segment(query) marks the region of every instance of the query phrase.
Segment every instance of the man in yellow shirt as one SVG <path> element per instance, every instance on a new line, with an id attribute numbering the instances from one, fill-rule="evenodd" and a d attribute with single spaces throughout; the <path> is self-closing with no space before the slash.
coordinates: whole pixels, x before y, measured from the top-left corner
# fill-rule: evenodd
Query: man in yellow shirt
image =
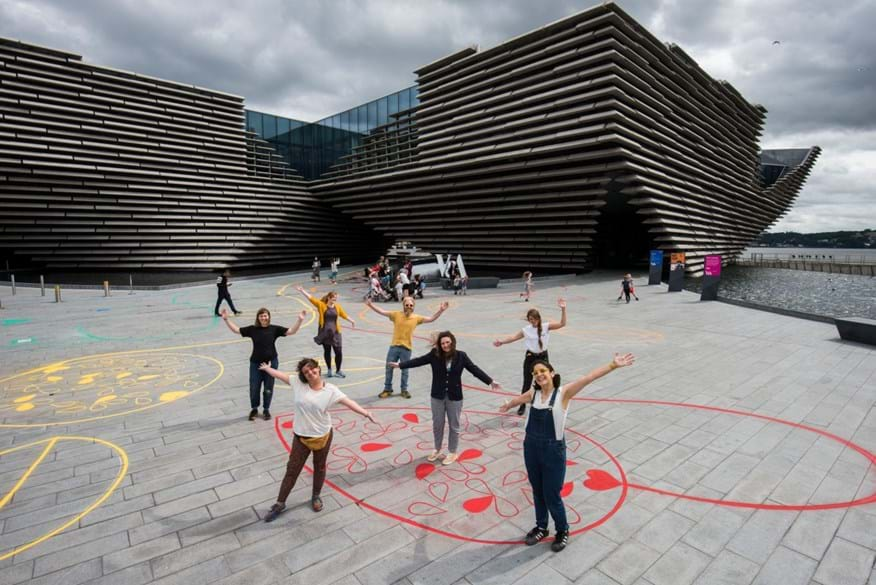
<path id="1" fill-rule="evenodd" d="M 430 323 L 436 320 L 448 308 L 449 303 L 443 302 L 436 313 L 430 317 L 423 317 L 413 313 L 415 302 L 412 297 L 403 297 L 403 311 L 387 311 L 374 305 L 370 299 L 364 304 L 378 313 L 390 319 L 394 323 L 392 341 L 387 354 L 386 363 L 406 361 L 410 359 L 412 350 L 414 329 L 421 323 Z M 390 397 L 393 393 L 393 376 L 394 368 L 386 365 L 384 388 L 378 397 L 383 398 Z M 405 398 L 411 398 L 408 388 L 408 380 L 409 370 L 405 369 L 401 373 L 401 396 Z"/>

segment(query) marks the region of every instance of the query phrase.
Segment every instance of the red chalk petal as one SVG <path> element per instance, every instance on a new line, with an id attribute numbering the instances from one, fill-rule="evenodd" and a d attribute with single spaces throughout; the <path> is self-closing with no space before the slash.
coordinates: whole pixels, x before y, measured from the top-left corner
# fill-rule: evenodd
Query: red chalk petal
<path id="1" fill-rule="evenodd" d="M 291 421 L 286 421 L 288 422 L 283 422 L 281 426 L 286 429 L 291 429 L 293 426 L 293 422 Z"/>
<path id="2" fill-rule="evenodd" d="M 462 504 L 465 510 L 471 513 L 480 513 L 490 507 L 494 499 L 494 495 L 490 495 L 481 497 L 469 499 Z"/>
<path id="3" fill-rule="evenodd" d="M 420 423 L 419 418 L 417 414 L 413 413 L 406 413 L 401 417 L 405 420 L 412 423 Z"/>
<path id="4" fill-rule="evenodd" d="M 573 482 L 568 482 L 566 483 L 565 483 L 561 491 L 561 497 L 565 498 L 569 496 L 572 492 L 574 487 Z"/>
<path id="5" fill-rule="evenodd" d="M 566 461 L 566 466 L 572 466 L 577 465 L 577 462 L 569 460 Z"/>
<path id="6" fill-rule="evenodd" d="M 435 465 L 428 463 L 421 463 L 416 467 L 415 474 L 418 479 L 422 479 L 432 473 L 435 469 Z"/>
<path id="7" fill-rule="evenodd" d="M 459 455 L 458 460 L 460 462 L 471 459 L 475 459 L 481 456 L 482 452 L 476 449 L 466 449 Z"/>
<path id="8" fill-rule="evenodd" d="M 599 491 L 603 491 L 615 488 L 622 484 L 613 476 L 609 473 L 605 471 L 597 469 L 591 469 L 586 472 L 587 478 L 583 483 L 584 486 L 592 490 Z"/>
<path id="9" fill-rule="evenodd" d="M 393 445 L 386 443 L 365 443 L 360 446 L 360 449 L 364 452 L 372 452 L 382 450 L 390 447 Z"/>

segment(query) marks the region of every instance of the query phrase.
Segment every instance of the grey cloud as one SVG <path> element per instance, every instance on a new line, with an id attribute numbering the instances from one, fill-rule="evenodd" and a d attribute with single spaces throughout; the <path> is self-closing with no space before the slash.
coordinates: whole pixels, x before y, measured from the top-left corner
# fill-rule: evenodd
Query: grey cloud
<path id="1" fill-rule="evenodd" d="M 309 0 L 259 0 L 243 4 L 229 0 L 198 0 L 155 2 L 84 0 L 75 3 L 58 0 L 0 0 L 0 35 L 83 54 L 87 61 L 244 95 L 250 108 L 311 121 L 414 84 L 414 69 L 473 43 L 486 48 L 588 7 L 572 0 L 503 0 L 440 0 L 417 2 L 398 0 L 325 1 Z M 809 206 L 848 203 L 851 219 L 873 209 L 861 207 L 876 179 L 864 169 L 876 167 L 876 154 L 855 136 L 876 128 L 876 38 L 871 29 L 876 20 L 876 3 L 866 0 L 830 4 L 817 0 L 778 0 L 755 4 L 738 0 L 620 0 L 619 5 L 663 41 L 677 43 L 715 77 L 726 79 L 751 101 L 768 108 L 765 145 L 808 146 L 822 142 L 825 151 L 788 222 Z"/>

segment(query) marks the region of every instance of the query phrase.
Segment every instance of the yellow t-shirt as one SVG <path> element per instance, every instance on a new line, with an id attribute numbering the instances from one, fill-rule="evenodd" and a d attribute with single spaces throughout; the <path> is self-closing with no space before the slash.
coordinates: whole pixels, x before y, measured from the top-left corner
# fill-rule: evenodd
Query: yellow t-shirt
<path id="1" fill-rule="evenodd" d="M 413 340 L 413 332 L 416 327 L 423 322 L 423 317 L 412 313 L 410 317 L 406 317 L 403 311 L 392 311 L 389 316 L 394 324 L 393 335 L 391 345 L 402 346 L 412 350 Z"/>

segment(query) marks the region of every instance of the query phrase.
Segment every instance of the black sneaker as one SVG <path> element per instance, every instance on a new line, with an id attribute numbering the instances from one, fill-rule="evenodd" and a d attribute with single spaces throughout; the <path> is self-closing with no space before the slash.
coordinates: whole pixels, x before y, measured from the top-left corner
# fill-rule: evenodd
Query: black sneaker
<path id="1" fill-rule="evenodd" d="M 268 513 L 265 515 L 264 520 L 266 522 L 271 522 L 275 520 L 286 508 L 285 504 L 275 503 L 271 507 Z"/>
<path id="2" fill-rule="evenodd" d="M 258 414 L 258 413 L 257 409 L 252 409 L 249 414 L 248 419 L 248 420 L 253 421 L 254 421 Z"/>
<path id="3" fill-rule="evenodd" d="M 266 408 L 263 412 L 263 416 L 264 420 L 271 420 L 271 418 L 272 418 L 270 413 Z"/>
<path id="4" fill-rule="evenodd" d="M 524 415 L 526 410 L 526 406 L 525 404 L 521 404 L 518 408 L 517 410 L 517 414 L 520 415 Z"/>
<path id="5" fill-rule="evenodd" d="M 536 544 L 548 536 L 549 532 L 545 529 L 535 526 L 525 537 L 525 541 L 526 545 L 531 546 Z"/>
<path id="6" fill-rule="evenodd" d="M 551 550 L 555 552 L 560 552 L 566 547 L 568 543 L 568 539 L 569 535 L 568 530 L 564 531 L 558 531 L 555 535 L 553 543 L 551 545 Z"/>

